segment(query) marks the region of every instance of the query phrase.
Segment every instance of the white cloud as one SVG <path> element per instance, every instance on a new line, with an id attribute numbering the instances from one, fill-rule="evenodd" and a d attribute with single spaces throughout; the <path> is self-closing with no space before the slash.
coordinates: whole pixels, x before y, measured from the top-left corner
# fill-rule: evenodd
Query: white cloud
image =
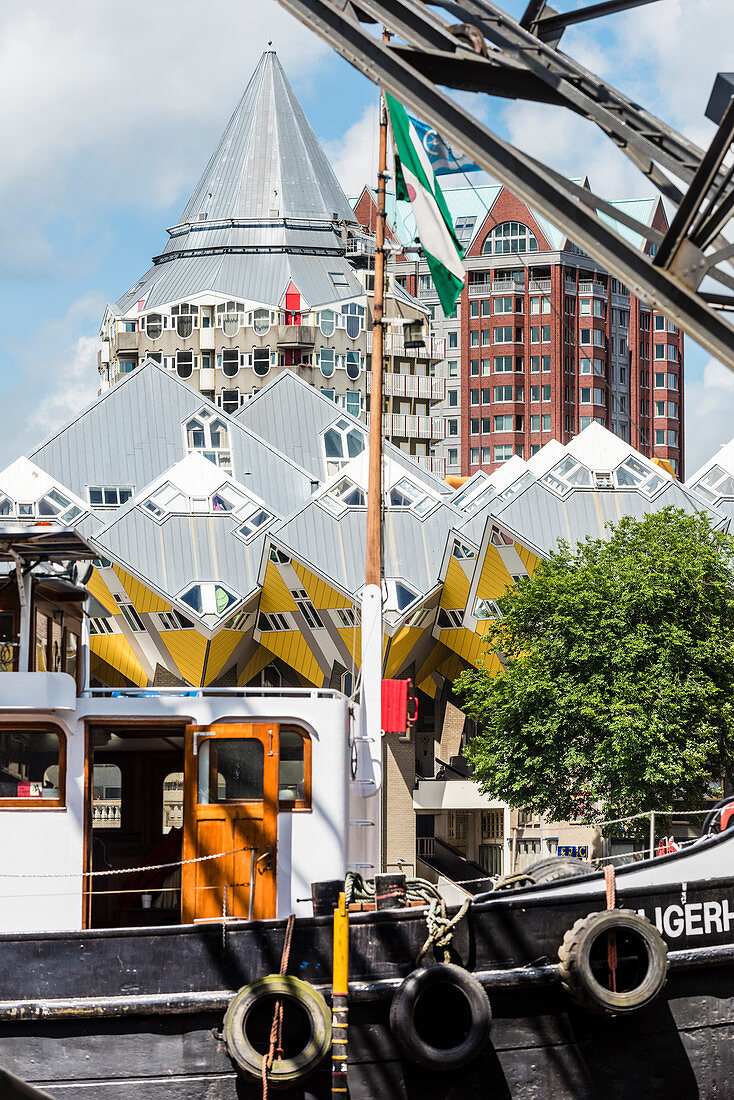
<path id="1" fill-rule="evenodd" d="M 30 341 L 25 341 L 17 356 L 19 382 L 6 388 L 3 394 L 4 405 L 13 410 L 13 416 L 6 418 L 0 446 L 0 468 L 31 450 L 46 437 L 69 420 L 94 398 L 98 390 L 97 353 L 99 343 L 96 333 L 105 305 L 104 298 L 97 293 L 89 293 L 74 301 L 62 317 L 41 324 Z"/>
<path id="2" fill-rule="evenodd" d="M 0 8 L 0 145 L 0 208 L 4 213 L 0 236 L 0 264 L 13 276 L 20 270 L 42 272 L 54 259 L 49 255 L 55 222 L 67 219 L 87 222 L 115 206 L 163 209 L 187 194 L 270 38 L 292 79 L 313 69 L 329 48 L 274 2 L 233 5 L 226 0 L 210 0 L 204 12 L 197 0 L 129 0 L 122 19 L 116 6 L 87 0 L 71 0 L 62 6 L 55 0 L 7 0 Z M 27 247 L 26 227 L 31 225 L 38 249 Z"/>
<path id="3" fill-rule="evenodd" d="M 374 187 L 376 183 L 378 152 L 378 99 L 374 97 L 372 103 L 365 109 L 360 117 L 344 134 L 338 141 L 324 142 L 324 149 L 347 196 L 358 196 L 365 185 Z"/>
<path id="4" fill-rule="evenodd" d="M 691 475 L 724 444 L 730 441 L 734 435 L 734 373 L 716 360 L 710 359 L 705 365 L 700 379 L 693 380 L 689 378 L 686 385 L 685 442 L 687 476 Z"/>

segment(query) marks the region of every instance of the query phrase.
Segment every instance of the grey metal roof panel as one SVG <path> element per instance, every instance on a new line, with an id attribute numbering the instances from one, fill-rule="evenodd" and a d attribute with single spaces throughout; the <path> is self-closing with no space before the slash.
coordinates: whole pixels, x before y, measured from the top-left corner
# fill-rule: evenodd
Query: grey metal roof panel
<path id="1" fill-rule="evenodd" d="M 321 438 L 323 431 L 338 420 L 345 419 L 353 423 L 364 433 L 367 446 L 367 426 L 324 395 L 302 377 L 291 371 L 283 371 L 233 414 L 235 418 L 313 474 L 319 481 L 327 479 L 326 461 Z M 447 484 L 389 442 L 385 442 L 384 454 L 418 480 L 439 494 L 448 496 L 453 492 Z"/>
<path id="2" fill-rule="evenodd" d="M 205 256 L 181 256 L 155 265 L 116 304 L 115 309 L 122 315 L 133 309 L 139 300 L 144 299 L 147 310 L 192 297 L 199 293 L 210 292 L 276 307 L 280 305 L 289 283 L 293 281 L 307 304 L 316 307 L 362 296 L 366 293 L 346 257 L 267 252 L 260 253 L 220 254 Z M 347 286 L 335 286 L 330 276 L 330 271 L 345 276 Z"/>
<path id="3" fill-rule="evenodd" d="M 311 493 L 311 475 L 267 441 L 256 436 L 247 426 L 228 415 L 187 384 L 152 361 L 148 361 L 103 394 L 91 405 L 30 456 L 35 463 L 85 500 L 88 485 L 130 485 L 137 493 L 188 454 L 183 423 L 200 408 L 208 408 L 228 424 L 232 454 L 232 475 L 267 503 L 269 508 L 283 517 L 302 505 Z"/>
<path id="4" fill-rule="evenodd" d="M 265 51 L 181 217 L 181 222 L 195 222 L 203 211 L 210 218 L 242 217 L 247 218 L 267 217 L 276 207 L 281 217 L 308 217 L 330 220 L 335 213 L 339 220 L 354 221 L 353 212 L 292 88 L 274 51 Z"/>

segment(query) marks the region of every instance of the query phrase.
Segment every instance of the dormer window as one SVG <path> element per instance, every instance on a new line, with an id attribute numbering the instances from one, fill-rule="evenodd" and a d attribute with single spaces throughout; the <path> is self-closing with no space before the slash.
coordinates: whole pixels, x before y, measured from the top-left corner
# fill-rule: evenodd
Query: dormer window
<path id="1" fill-rule="evenodd" d="M 565 456 L 552 470 L 541 479 L 543 484 L 547 485 L 556 491 L 560 495 L 564 495 L 570 488 L 592 488 L 592 472 L 580 462 L 571 456 Z"/>
<path id="2" fill-rule="evenodd" d="M 476 558 L 476 552 L 471 547 L 464 543 L 455 541 L 451 555 L 459 560 L 470 560 Z"/>
<path id="3" fill-rule="evenodd" d="M 344 272 L 329 272 L 329 276 L 335 288 L 344 287 L 348 287 L 349 285 L 347 277 Z"/>
<path id="4" fill-rule="evenodd" d="M 184 339 L 189 338 L 192 334 L 195 323 L 198 318 L 198 307 L 187 303 L 183 303 L 172 307 L 171 312 L 176 331 L 179 336 Z"/>
<path id="5" fill-rule="evenodd" d="M 348 478 L 343 478 L 338 482 L 326 493 L 319 498 L 319 502 L 335 515 L 340 516 L 347 508 L 366 507 L 366 497 L 363 489 Z"/>
<path id="6" fill-rule="evenodd" d="M 710 468 L 693 488 L 712 503 L 723 497 L 734 497 L 734 477 L 717 464 Z"/>
<path id="7" fill-rule="evenodd" d="M 499 607 L 494 600 L 476 599 L 473 615 L 478 620 L 496 619 L 500 617 Z"/>
<path id="8" fill-rule="evenodd" d="M 275 518 L 273 514 L 262 508 L 256 508 L 244 521 L 237 529 L 236 533 L 242 537 L 246 542 L 262 531 Z"/>
<path id="9" fill-rule="evenodd" d="M 323 433 L 323 439 L 327 470 L 329 474 L 335 473 L 347 462 L 361 453 L 365 448 L 365 433 L 345 419 L 340 419 Z"/>
<path id="10" fill-rule="evenodd" d="M 437 502 L 421 488 L 405 476 L 399 480 L 389 491 L 387 495 L 387 502 L 391 507 L 396 508 L 410 509 L 418 515 L 423 517 Z"/>
<path id="11" fill-rule="evenodd" d="M 615 478 L 617 486 L 623 488 L 637 488 L 647 496 L 651 498 L 666 481 L 655 469 L 640 461 L 633 456 L 629 456 L 615 470 Z"/>
<path id="12" fill-rule="evenodd" d="M 211 615 L 220 616 L 238 600 L 237 596 L 218 582 L 193 584 L 181 593 L 178 598 L 198 616 Z"/>
<path id="13" fill-rule="evenodd" d="M 0 496 L 0 516 L 4 517 L 13 515 L 13 504 L 6 496 Z"/>
<path id="14" fill-rule="evenodd" d="M 231 469 L 231 454 L 228 428 L 224 422 L 208 410 L 202 409 L 185 423 L 185 428 L 188 448 L 201 454 L 216 465 L 227 470 Z"/>

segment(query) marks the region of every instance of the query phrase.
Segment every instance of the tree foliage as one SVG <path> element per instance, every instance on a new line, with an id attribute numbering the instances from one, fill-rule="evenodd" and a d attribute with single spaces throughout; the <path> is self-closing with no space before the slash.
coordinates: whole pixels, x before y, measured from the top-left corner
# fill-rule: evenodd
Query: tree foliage
<path id="1" fill-rule="evenodd" d="M 618 816 L 651 809 L 668 809 L 680 798 L 689 809 L 702 804 L 714 777 L 734 780 L 734 538 L 711 529 L 706 517 L 668 508 L 638 520 L 626 516 L 604 539 L 588 539 L 574 551 L 564 544 L 528 578 L 498 601 L 502 615 L 488 636 L 488 644 L 502 655 L 505 671 L 494 677 L 482 668 L 464 672 L 455 683 L 464 708 L 481 728 L 467 751 L 482 789 L 516 807 L 527 807 L 561 821 L 588 812 L 599 802 L 603 816 Z"/>

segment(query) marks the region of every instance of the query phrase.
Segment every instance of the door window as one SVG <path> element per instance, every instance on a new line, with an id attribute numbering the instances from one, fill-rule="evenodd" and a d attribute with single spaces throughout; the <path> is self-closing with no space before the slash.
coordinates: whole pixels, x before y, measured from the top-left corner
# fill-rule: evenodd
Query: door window
<path id="1" fill-rule="evenodd" d="M 206 740 L 201 744 L 199 752 L 198 803 L 202 805 L 236 801 L 263 801 L 264 746 L 259 740 L 238 738 Z"/>

